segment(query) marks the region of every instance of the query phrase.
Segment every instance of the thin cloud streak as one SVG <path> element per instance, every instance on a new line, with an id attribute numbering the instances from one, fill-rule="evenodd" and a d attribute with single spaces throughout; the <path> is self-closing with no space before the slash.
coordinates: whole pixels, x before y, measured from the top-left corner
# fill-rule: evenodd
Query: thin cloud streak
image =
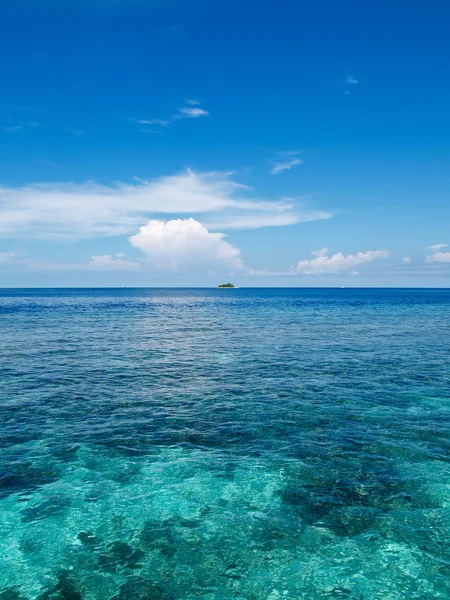
<path id="1" fill-rule="evenodd" d="M 15 263 L 19 261 L 25 256 L 23 252 L 18 250 L 11 250 L 13 251 L 0 252 L 0 263 Z"/>
<path id="2" fill-rule="evenodd" d="M 284 171 L 289 170 L 295 166 L 303 163 L 302 159 L 298 158 L 298 152 L 287 152 L 285 153 L 281 153 L 281 156 L 286 156 L 287 158 L 283 161 L 271 161 L 274 166 L 270 171 L 271 174 L 276 175 L 281 173 Z"/>
<path id="3" fill-rule="evenodd" d="M 191 99 L 186 101 L 186 105 L 183 107 L 169 119 L 154 118 L 148 119 L 139 118 L 129 119 L 131 121 L 140 125 L 145 125 L 166 127 L 181 119 L 189 118 L 190 119 L 194 119 L 202 117 L 208 117 L 210 112 L 198 106 L 200 103 L 196 100 Z M 153 132 L 152 130 L 140 129 L 140 131 L 147 132 Z"/>
<path id="4" fill-rule="evenodd" d="M 70 133 L 76 137 L 84 137 L 87 135 L 86 132 L 80 129 L 73 128 L 69 128 L 65 130 L 69 133 Z"/>
<path id="5" fill-rule="evenodd" d="M 433 250 L 437 251 L 443 248 L 448 246 L 448 244 L 435 244 L 425 248 L 427 250 Z"/>
<path id="6" fill-rule="evenodd" d="M 203 109 L 196 107 L 183 107 L 180 111 L 181 115 L 190 118 L 196 118 L 204 116 L 209 116 L 209 112 Z"/>
<path id="7" fill-rule="evenodd" d="M 142 265 L 139 261 L 133 260 L 129 260 L 123 259 L 123 254 L 116 254 L 114 255 L 107 254 L 103 255 L 93 255 L 88 262 L 72 263 L 68 263 L 52 261 L 45 261 L 29 258 L 23 258 L 16 260 L 16 264 L 19 264 L 31 270 L 46 271 L 136 271 L 140 269 Z"/>
<path id="8" fill-rule="evenodd" d="M 134 120 L 132 121 L 141 125 L 159 125 L 164 127 L 170 125 L 170 121 L 162 119 L 131 119 Z"/>
<path id="9" fill-rule="evenodd" d="M 18 132 L 24 129 L 22 125 L 15 125 L 13 126 L 5 126 L 2 128 L 6 131 L 14 133 Z"/>

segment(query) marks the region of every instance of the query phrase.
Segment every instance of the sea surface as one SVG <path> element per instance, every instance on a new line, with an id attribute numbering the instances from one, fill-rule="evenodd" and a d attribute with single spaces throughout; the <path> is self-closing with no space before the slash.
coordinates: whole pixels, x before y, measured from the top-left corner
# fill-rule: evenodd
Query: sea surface
<path id="1" fill-rule="evenodd" d="M 0 290 L 0 600 L 323 600 L 417 600 L 450 599 L 450 290 L 290 289 L 68 289 L 64 290 Z"/>

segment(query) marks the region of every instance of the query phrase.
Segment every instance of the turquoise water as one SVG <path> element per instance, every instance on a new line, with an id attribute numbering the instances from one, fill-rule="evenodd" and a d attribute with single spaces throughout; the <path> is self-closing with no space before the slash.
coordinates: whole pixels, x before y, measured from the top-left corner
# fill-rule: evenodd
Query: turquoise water
<path id="1" fill-rule="evenodd" d="M 337 599 L 374 600 L 450 598 L 450 290 L 326 290 L 284 289 L 186 290 L 0 290 L 0 599 L 229 600 Z"/>

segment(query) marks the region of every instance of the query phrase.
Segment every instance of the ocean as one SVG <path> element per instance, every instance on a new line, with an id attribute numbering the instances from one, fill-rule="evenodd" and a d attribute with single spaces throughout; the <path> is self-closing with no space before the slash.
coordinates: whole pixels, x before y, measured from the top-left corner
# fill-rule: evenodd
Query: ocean
<path id="1" fill-rule="evenodd" d="M 284 600 L 401 600 L 450 599 L 450 290 L 388 289 L 86 289 L 0 290 L 0 600 Z"/>

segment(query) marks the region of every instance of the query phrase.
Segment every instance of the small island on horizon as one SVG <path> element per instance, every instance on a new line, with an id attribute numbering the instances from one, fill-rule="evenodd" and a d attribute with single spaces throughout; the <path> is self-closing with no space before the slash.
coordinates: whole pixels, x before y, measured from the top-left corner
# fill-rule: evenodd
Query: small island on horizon
<path id="1" fill-rule="evenodd" d="M 234 284 L 230 283 L 224 283 L 226 284 L 221 284 L 217 287 L 222 288 L 233 288 L 235 287 Z"/>

